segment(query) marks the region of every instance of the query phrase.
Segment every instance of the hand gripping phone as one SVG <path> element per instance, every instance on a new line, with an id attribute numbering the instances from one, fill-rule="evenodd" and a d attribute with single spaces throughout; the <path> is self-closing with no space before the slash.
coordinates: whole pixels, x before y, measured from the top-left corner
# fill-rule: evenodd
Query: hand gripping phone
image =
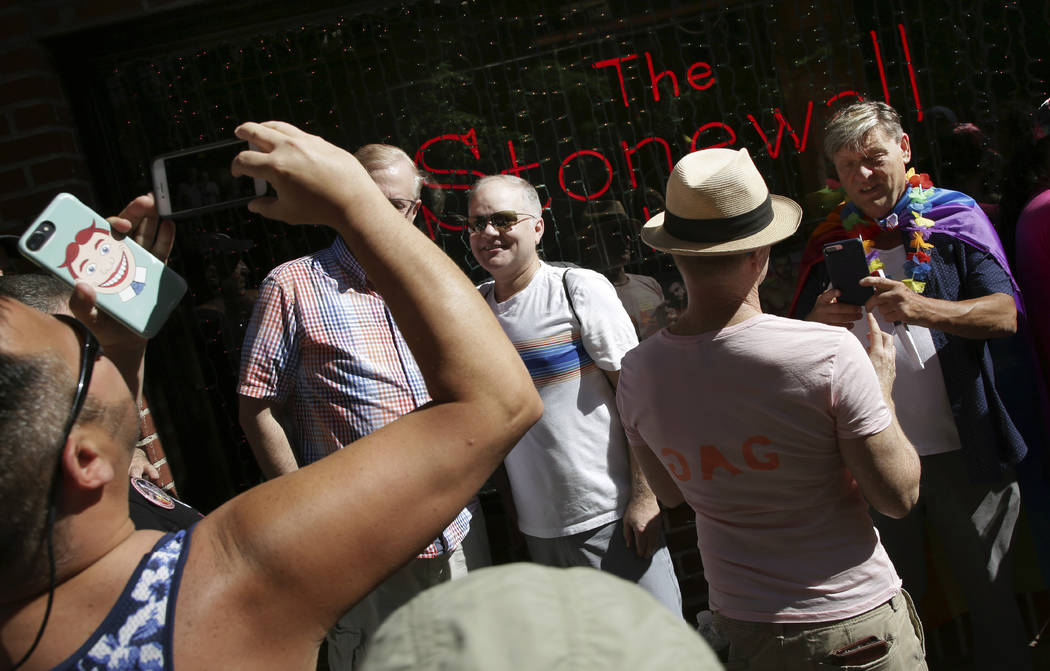
<path id="1" fill-rule="evenodd" d="M 67 193 L 62 193 L 55 197 L 19 240 L 19 249 L 24 256 L 72 286 L 80 279 L 94 286 L 99 308 L 137 334 L 149 338 L 157 333 L 185 292 L 188 285 L 181 277 L 128 237 L 114 238 L 107 220 Z"/>
<path id="2" fill-rule="evenodd" d="M 199 146 L 158 156 L 152 162 L 151 171 L 158 212 L 162 217 L 175 218 L 194 216 L 207 212 L 237 206 L 265 194 L 267 187 L 266 181 L 246 176 L 234 177 L 231 173 L 231 165 L 237 154 L 252 147 L 247 141 L 233 140 Z"/>
<path id="3" fill-rule="evenodd" d="M 859 281 L 870 274 L 862 242 L 858 237 L 825 244 L 823 250 L 826 267 L 833 287 L 839 289 L 843 294 L 838 298 L 838 302 L 862 306 L 875 294 L 873 288 L 858 285 Z"/>

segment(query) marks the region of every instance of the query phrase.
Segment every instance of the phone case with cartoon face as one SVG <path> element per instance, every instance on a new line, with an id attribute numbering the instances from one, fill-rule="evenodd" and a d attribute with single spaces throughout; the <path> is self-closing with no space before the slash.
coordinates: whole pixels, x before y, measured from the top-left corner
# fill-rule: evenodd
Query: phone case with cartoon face
<path id="1" fill-rule="evenodd" d="M 130 238 L 114 239 L 107 221 L 70 194 L 62 193 L 55 197 L 36 220 L 30 225 L 19 241 L 19 248 L 23 255 L 72 286 L 80 279 L 94 286 L 98 307 L 133 331 L 147 338 L 157 333 L 185 292 L 187 287 L 184 280 Z"/>

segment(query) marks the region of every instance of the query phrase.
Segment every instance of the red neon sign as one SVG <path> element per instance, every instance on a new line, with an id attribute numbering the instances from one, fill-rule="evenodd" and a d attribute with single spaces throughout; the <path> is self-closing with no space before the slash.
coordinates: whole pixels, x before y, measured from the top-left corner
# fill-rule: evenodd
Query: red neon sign
<path id="1" fill-rule="evenodd" d="M 583 201 L 598 199 L 610 190 L 615 174 L 613 164 L 599 149 L 586 149 L 573 152 L 559 162 L 558 181 L 563 193 L 572 200 Z M 749 113 L 744 116 L 772 159 L 781 157 L 785 134 L 789 137 L 795 150 L 800 153 L 806 151 L 815 102 L 809 99 L 801 126 L 801 138 L 781 109 L 774 109 L 771 114 L 776 124 L 775 136 L 765 129 L 754 114 Z M 476 169 L 435 167 L 426 162 L 427 149 L 439 142 L 452 142 L 463 146 L 475 161 L 480 161 L 480 145 L 475 129 L 471 128 L 464 133 L 447 133 L 430 138 L 421 144 L 415 154 L 415 162 L 422 168 L 436 175 L 484 177 L 483 173 Z M 585 157 L 599 159 L 605 171 L 604 183 L 593 193 L 582 194 L 571 190 L 564 177 L 568 166 Z M 738 139 L 737 130 L 724 119 L 701 123 L 690 140 L 688 151 L 734 146 Z M 640 149 L 650 144 L 663 149 L 657 154 L 666 162 L 668 173 L 673 168 L 674 158 L 670 143 L 665 138 L 650 136 L 637 141 L 633 146 L 621 139 L 619 143 L 627 169 L 627 180 L 633 190 L 639 188 L 635 160 Z M 683 95 L 678 76 L 670 69 L 658 72 L 651 53 L 643 51 L 651 96 L 655 103 L 661 100 L 659 86 L 663 81 L 665 90 L 675 97 Z M 631 107 L 624 65 L 639 58 L 637 53 L 591 63 L 593 69 L 615 68 L 623 105 Z M 693 90 L 704 91 L 718 82 L 709 63 L 698 61 L 685 70 L 685 80 Z M 551 157 L 521 164 L 514 141 L 507 141 L 507 167 L 499 172 L 521 177 L 529 171 L 540 169 L 544 163 L 556 159 Z M 897 25 L 919 121 L 924 118 L 919 96 L 917 81 L 904 25 Z M 434 212 L 423 206 L 423 217 L 429 236 L 434 239 L 439 228 L 458 232 L 464 228 L 460 224 L 445 224 Z M 876 31 L 870 33 L 885 100 L 889 101 L 889 90 L 884 60 Z M 847 89 L 835 93 L 823 103 L 828 107 L 846 97 L 864 98 L 857 90 Z M 466 190 L 472 185 L 451 179 L 448 183 L 430 184 L 431 188 Z M 544 207 L 550 208 L 554 196 L 549 196 Z"/>

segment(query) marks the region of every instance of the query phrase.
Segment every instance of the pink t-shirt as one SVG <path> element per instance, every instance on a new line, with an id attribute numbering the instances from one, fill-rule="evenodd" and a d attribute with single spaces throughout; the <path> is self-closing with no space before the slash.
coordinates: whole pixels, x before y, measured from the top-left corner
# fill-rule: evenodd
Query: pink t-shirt
<path id="1" fill-rule="evenodd" d="M 694 336 L 676 336 L 663 329 L 624 357 L 618 388 L 618 404 L 629 442 L 648 445 L 667 468 L 696 514 L 697 532 L 712 609 L 732 619 L 762 622 L 819 622 L 851 617 L 885 602 L 899 591 L 900 581 L 878 538 L 864 501 L 839 452 L 838 439 L 869 436 L 887 428 L 892 421 L 872 366 L 861 344 L 845 329 L 764 314 L 720 331 Z"/>

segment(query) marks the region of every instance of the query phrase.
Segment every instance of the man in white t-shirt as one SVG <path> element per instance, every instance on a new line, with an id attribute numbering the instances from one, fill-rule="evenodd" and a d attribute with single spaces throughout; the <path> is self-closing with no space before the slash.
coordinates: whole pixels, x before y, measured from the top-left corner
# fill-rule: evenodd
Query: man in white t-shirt
<path id="1" fill-rule="evenodd" d="M 688 306 L 675 324 L 650 337 L 624 358 L 617 400 L 630 445 L 661 501 L 671 506 L 685 501 L 695 510 L 699 545 L 717 630 L 729 641 L 729 666 L 752 670 L 813 669 L 817 665 L 861 667 L 881 660 L 880 669 L 925 670 L 921 625 L 871 522 L 867 504 L 893 517 L 905 516 L 919 494 L 919 459 L 896 421 L 890 394 L 894 378 L 893 339 L 871 323 L 870 354 L 845 330 L 762 314 L 758 289 L 767 272 L 770 246 L 795 232 L 802 214 L 797 203 L 771 194 L 745 150 L 711 149 L 689 154 L 675 166 L 667 186 L 667 210 L 644 225 L 641 239 L 653 248 L 671 253 L 688 289 Z"/>
<path id="2" fill-rule="evenodd" d="M 514 176 L 496 175 L 480 179 L 472 189 L 468 206 L 471 250 L 477 260 L 494 278 L 479 288 L 528 369 L 546 407 L 542 418 L 505 459 L 517 520 L 533 560 L 553 566 L 593 566 L 637 583 L 680 616 L 681 596 L 661 527 L 659 506 L 643 474 L 631 460 L 615 406 L 615 388 L 622 355 L 638 344 L 634 329 L 611 284 L 599 274 L 587 269 L 555 267 L 540 261 L 536 248 L 545 230 L 537 191 L 527 182 Z"/>

